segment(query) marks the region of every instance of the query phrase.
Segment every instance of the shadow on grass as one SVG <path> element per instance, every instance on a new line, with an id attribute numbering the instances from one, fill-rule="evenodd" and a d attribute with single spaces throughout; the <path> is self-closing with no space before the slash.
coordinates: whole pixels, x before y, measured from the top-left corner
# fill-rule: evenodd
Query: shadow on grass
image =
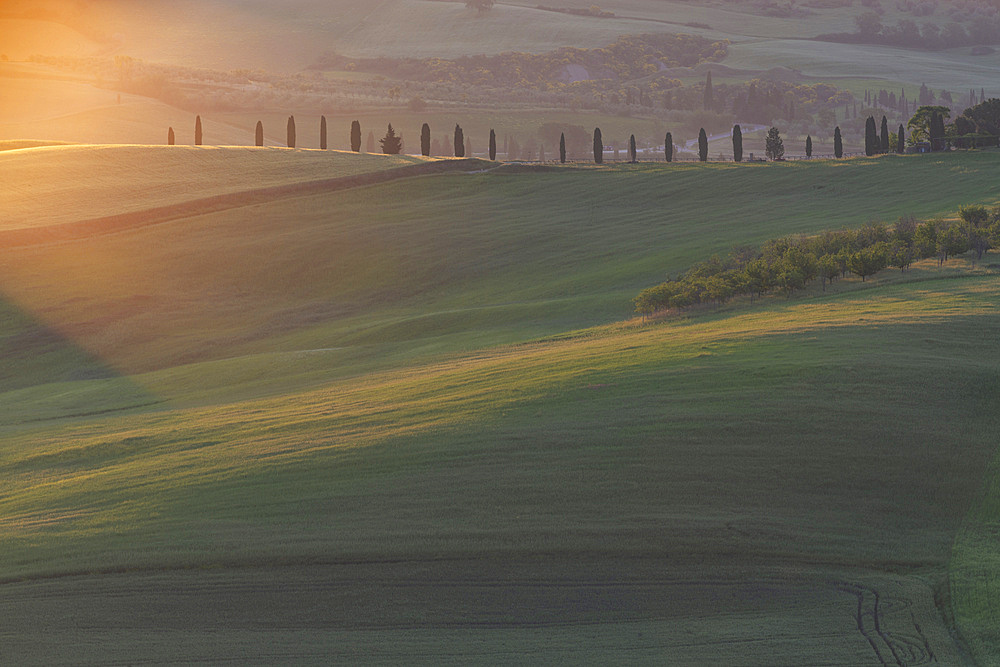
<path id="1" fill-rule="evenodd" d="M 42 421 L 52 419 L 93 415 L 152 406 L 162 401 L 113 369 L 106 363 L 19 307 L 4 299 L 0 299 L 0 391 L 0 425 Z"/>

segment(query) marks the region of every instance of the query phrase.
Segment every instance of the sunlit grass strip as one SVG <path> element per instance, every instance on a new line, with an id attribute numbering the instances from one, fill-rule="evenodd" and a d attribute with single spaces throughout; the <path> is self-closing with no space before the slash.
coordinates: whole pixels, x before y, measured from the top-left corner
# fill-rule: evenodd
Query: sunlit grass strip
<path id="1" fill-rule="evenodd" d="M 0 504 L 0 530 L 10 556 L 8 574 L 100 567 L 100 554 L 123 541 L 133 546 L 125 560 L 136 566 L 162 567 L 210 559 L 209 534 L 191 533 L 183 526 L 205 520 L 196 508 L 183 509 L 187 498 L 212 497 L 214 487 L 241 495 L 252 492 L 261 479 L 283 470 L 323 470 L 351 450 L 470 425 L 484 426 L 515 407 L 643 373 L 701 364 L 704 356 L 723 357 L 770 339 L 807 333 L 824 336 L 836 329 L 851 331 L 900 324 L 932 325 L 996 312 L 1000 289 L 994 277 L 973 277 L 886 288 L 878 298 L 872 293 L 839 295 L 816 303 L 775 303 L 755 311 L 644 326 L 636 322 L 577 332 L 557 339 L 488 350 L 435 363 L 341 381 L 320 389 L 273 399 L 77 423 L 9 434 L 0 450 L 0 466 L 7 484 Z M 175 532 L 186 536 L 183 558 L 167 547 Z M 281 512 L 280 498 L 296 489 L 273 490 L 274 512 Z M 67 547 L 67 542 L 94 539 L 89 547 Z M 319 481 L 308 475 L 302 480 L 311 486 Z"/>

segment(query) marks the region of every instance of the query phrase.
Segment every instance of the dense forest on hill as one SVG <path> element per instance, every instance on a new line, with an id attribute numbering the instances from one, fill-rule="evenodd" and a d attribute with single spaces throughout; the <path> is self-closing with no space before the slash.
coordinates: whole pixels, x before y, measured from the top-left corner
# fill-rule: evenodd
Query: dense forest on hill
<path id="1" fill-rule="evenodd" d="M 597 48 L 566 47 L 540 54 L 509 52 L 493 56 L 477 55 L 450 60 L 438 58 L 390 58 L 356 59 L 332 53 L 325 54 L 312 68 L 323 70 L 353 70 L 380 74 L 410 81 L 445 83 L 458 83 L 477 86 L 512 86 L 551 90 L 580 78 L 622 82 L 656 74 L 662 70 L 674 67 L 690 67 L 705 62 L 716 62 L 727 56 L 729 40 L 715 41 L 687 34 L 623 35 L 612 44 Z"/>

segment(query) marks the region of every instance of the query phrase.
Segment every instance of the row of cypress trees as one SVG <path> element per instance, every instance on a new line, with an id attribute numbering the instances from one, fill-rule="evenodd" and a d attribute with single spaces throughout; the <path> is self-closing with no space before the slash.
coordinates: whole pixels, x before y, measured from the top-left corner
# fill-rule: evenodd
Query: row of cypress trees
<path id="1" fill-rule="evenodd" d="M 887 119 L 884 115 L 881 120 L 881 127 L 880 132 L 877 128 L 875 119 L 872 115 L 866 119 L 865 136 L 865 155 L 871 156 L 877 153 L 888 153 L 890 150 L 890 138 Z M 902 154 L 905 150 L 905 145 L 904 128 L 900 123 L 897 133 L 896 152 Z M 943 137 L 943 122 L 941 135 Z"/>
<path id="2" fill-rule="evenodd" d="M 881 132 L 877 131 L 874 117 L 870 115 L 866 121 L 865 140 L 865 152 L 867 156 L 889 152 L 890 144 L 887 117 L 882 117 Z M 390 123 L 386 136 L 381 141 L 384 152 L 399 153 L 402 147 L 402 137 L 396 135 Z M 738 124 L 733 127 L 732 137 L 734 162 L 741 162 L 743 157 L 742 129 Z M 454 132 L 454 153 L 456 157 L 465 157 L 466 149 L 463 129 L 457 123 Z M 602 133 L 599 127 L 594 130 L 593 147 L 595 163 L 602 164 L 604 150 Z M 358 152 L 361 148 L 361 127 L 359 121 L 355 120 L 351 123 L 350 138 L 351 151 Z M 429 156 L 431 147 L 430 126 L 425 122 L 421 129 L 421 155 Z M 705 162 L 708 158 L 708 138 L 704 128 L 700 128 L 698 138 L 699 160 Z M 296 128 L 294 116 L 289 116 L 287 123 L 287 146 L 292 148 L 296 147 Z M 834 152 L 836 159 L 843 156 L 842 135 L 839 126 L 834 130 Z M 944 135 L 943 121 L 940 116 L 931 120 L 931 139 Z M 320 117 L 320 149 L 327 150 L 327 122 L 325 116 Z M 671 132 L 665 134 L 665 158 L 668 163 L 673 161 L 673 140 Z M 904 127 L 900 123 L 897 133 L 896 152 L 902 154 L 905 149 Z M 195 121 L 195 145 L 202 145 L 203 135 L 202 122 L 199 114 Z M 489 160 L 496 160 L 496 132 L 491 128 L 489 140 Z M 634 134 L 629 138 L 628 157 L 630 163 L 638 162 Z M 255 130 L 255 146 L 263 146 L 264 139 L 262 122 L 258 120 Z M 566 158 L 565 133 L 560 136 L 559 154 L 560 162 L 565 164 Z M 807 136 L 805 145 L 806 157 L 812 157 L 812 136 Z M 168 127 L 168 145 L 175 145 L 174 128 Z"/>

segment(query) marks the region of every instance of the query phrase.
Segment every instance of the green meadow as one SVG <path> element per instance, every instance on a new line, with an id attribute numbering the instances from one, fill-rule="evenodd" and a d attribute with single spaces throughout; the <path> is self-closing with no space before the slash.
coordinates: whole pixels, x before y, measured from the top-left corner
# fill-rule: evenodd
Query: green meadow
<path id="1" fill-rule="evenodd" d="M 6 658 L 22 664 L 256 661 L 459 664 L 617 661 L 728 664 L 958 664 L 996 660 L 994 550 L 997 371 L 1000 286 L 996 256 L 923 263 L 864 282 L 849 276 L 828 289 L 640 321 L 630 314 L 636 292 L 734 245 L 915 215 L 951 217 L 960 204 L 997 202 L 1000 152 L 744 165 L 651 164 L 539 169 L 474 162 L 456 171 L 320 191 L 269 190 L 270 196 L 74 237 L 56 199 L 44 224 L 6 198 L 0 257 L 0 472 L 0 630 Z M 51 196 L 84 201 L 87 220 L 114 203 L 111 189 L 90 196 L 75 166 L 89 150 L 122 185 L 120 206 L 142 203 L 143 183 L 155 176 L 195 195 L 233 194 L 240 182 L 219 177 L 238 164 L 253 189 L 287 185 L 278 172 L 299 169 L 307 182 L 411 168 L 370 156 L 303 150 L 58 146 L 0 152 L 0 161 L 52 175 Z M 47 233 L 24 243 L 25 226 Z"/>

